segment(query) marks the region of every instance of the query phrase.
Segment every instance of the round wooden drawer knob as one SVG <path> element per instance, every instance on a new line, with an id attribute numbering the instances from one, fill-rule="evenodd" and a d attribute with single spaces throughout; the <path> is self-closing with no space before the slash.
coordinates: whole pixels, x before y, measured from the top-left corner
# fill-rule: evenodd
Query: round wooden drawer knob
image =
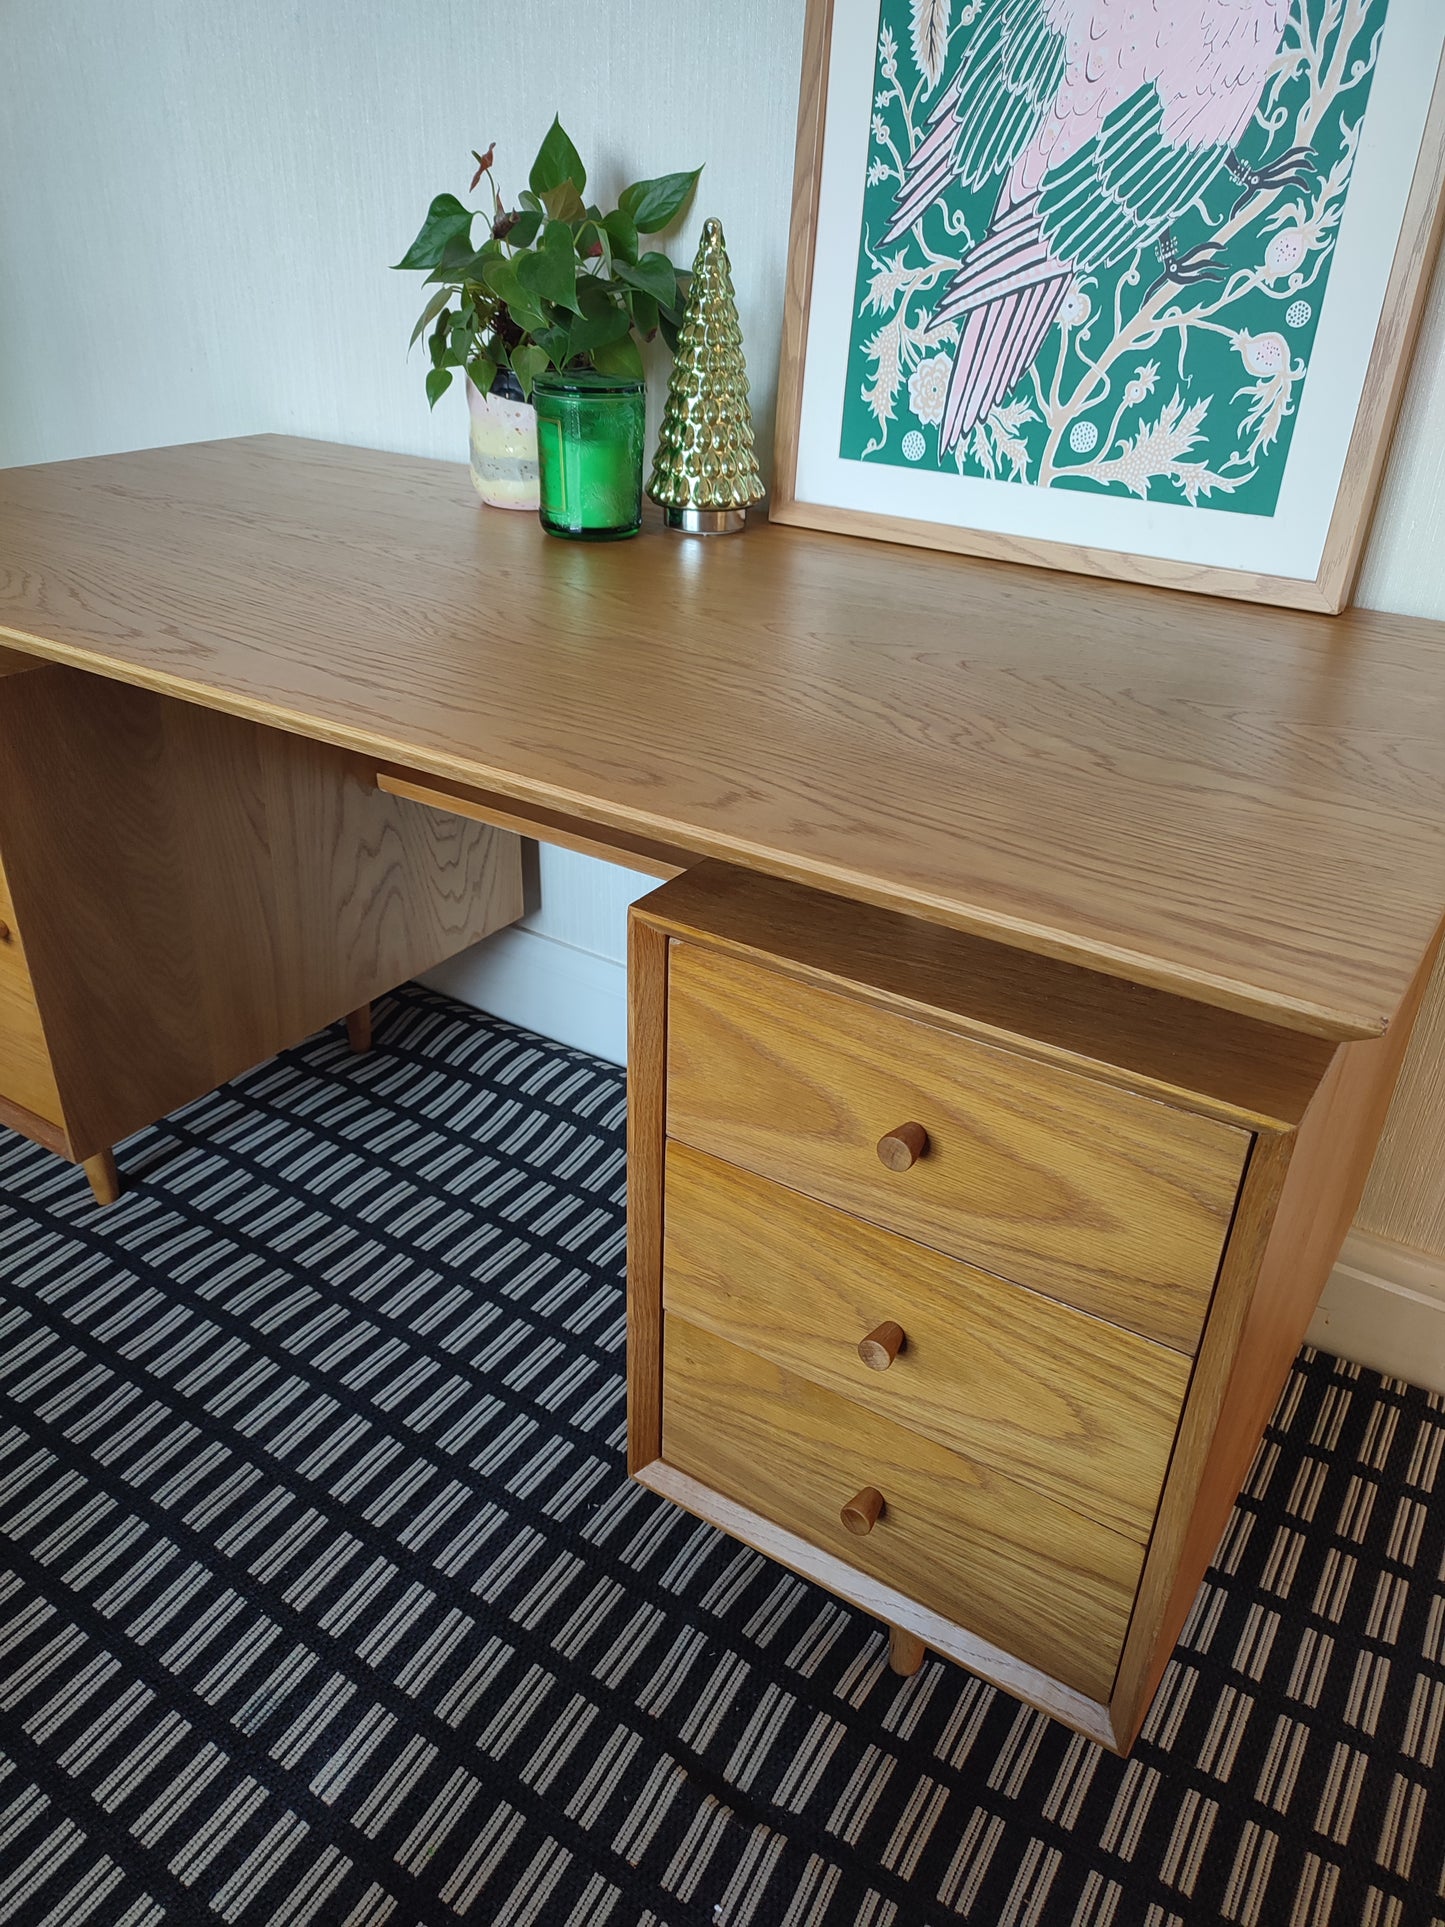
<path id="1" fill-rule="evenodd" d="M 913 1166 L 928 1150 L 929 1140 L 926 1128 L 915 1122 L 906 1122 L 878 1140 L 877 1153 L 880 1160 L 888 1169 L 897 1172 L 904 1172 Z"/>
<path id="2" fill-rule="evenodd" d="M 858 1343 L 857 1352 L 863 1363 L 875 1371 L 884 1371 L 891 1366 L 905 1342 L 904 1329 L 896 1323 L 891 1321 L 881 1324 Z"/>
<path id="3" fill-rule="evenodd" d="M 876 1488 L 868 1487 L 863 1489 L 841 1509 L 841 1519 L 844 1526 L 855 1535 L 864 1536 L 870 1533 L 883 1511 L 885 1502 L 882 1494 Z"/>
<path id="4" fill-rule="evenodd" d="M 0 943 L 8 942 L 10 938 L 11 934 L 10 928 L 4 920 L 0 918 Z"/>

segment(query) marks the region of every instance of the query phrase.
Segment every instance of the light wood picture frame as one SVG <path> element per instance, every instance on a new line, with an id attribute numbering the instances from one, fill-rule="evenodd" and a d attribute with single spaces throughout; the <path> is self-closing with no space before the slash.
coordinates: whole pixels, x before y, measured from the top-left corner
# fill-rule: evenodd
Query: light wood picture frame
<path id="1" fill-rule="evenodd" d="M 777 522 L 1335 614 L 1352 596 L 1410 364 L 1445 210 L 1445 8 L 1430 0 L 1256 0 L 1255 13 L 1284 17 L 1273 65 L 1221 170 L 1196 169 L 1175 192 L 1190 205 L 1160 233 L 1157 205 L 1130 253 L 1093 245 L 1106 269 L 1061 279 L 1059 232 L 1024 220 L 1028 189 L 1042 205 L 1049 165 L 1022 152 L 1016 126 L 1000 134 L 983 97 L 1005 0 L 807 0 L 770 517 Z M 1035 357 L 979 419 L 978 339 L 988 337 L 989 269 L 962 270 L 1001 248 L 999 207 L 1025 225 L 1011 289 L 1055 275 L 1027 320 Z M 1049 48 L 1044 0 L 1034 80 L 1073 85 L 1067 41 Z M 1300 41 L 1320 62 L 1307 84 L 1338 89 L 1312 122 L 1301 106 Z M 968 113 L 974 155 L 992 139 L 995 166 L 959 183 L 959 135 Z M 1172 461 L 1139 486 L 1136 444 L 1151 435 Z M 1167 279 L 1170 258 L 1224 276 L 1180 284 Z M 1212 406 L 1222 458 L 1197 445 Z M 1204 341 L 1218 377 L 1209 393 L 1193 343 Z M 1314 31 L 1355 35 L 1355 47 L 1307 43 Z M 1299 154 L 1291 137 L 1299 126 L 1318 127 L 1317 145 Z M 944 260 L 939 235 L 961 235 L 960 261 Z M 896 227 L 937 186 L 913 232 Z M 1191 0 L 1180 16 L 1207 15 L 1215 0 Z M 995 385 L 1010 369 L 995 351 Z M 1231 213 L 1210 231 L 1211 207 Z M 1364 50 L 1363 75 L 1345 59 Z"/>

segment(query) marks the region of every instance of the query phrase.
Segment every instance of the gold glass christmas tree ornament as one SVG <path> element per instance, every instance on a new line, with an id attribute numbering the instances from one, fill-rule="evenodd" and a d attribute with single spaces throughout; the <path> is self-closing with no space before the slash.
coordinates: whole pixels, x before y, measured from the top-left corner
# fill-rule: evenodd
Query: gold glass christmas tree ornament
<path id="1" fill-rule="evenodd" d="M 730 266 L 720 223 L 714 217 L 705 221 L 685 305 L 648 493 L 664 510 L 667 527 L 687 533 L 707 535 L 737 532 L 744 527 L 748 505 L 762 498 L 764 490 L 755 455 L 748 382 Z"/>

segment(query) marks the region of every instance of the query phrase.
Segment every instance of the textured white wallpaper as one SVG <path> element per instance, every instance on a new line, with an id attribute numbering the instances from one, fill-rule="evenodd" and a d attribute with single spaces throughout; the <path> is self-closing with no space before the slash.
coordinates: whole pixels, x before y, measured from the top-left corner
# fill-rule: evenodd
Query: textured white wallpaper
<path id="1" fill-rule="evenodd" d="M 515 0 L 506 8 L 459 0 L 13 0 L 1 9 L 7 101 L 0 127 L 0 466 L 271 429 L 463 460 L 465 407 L 455 391 L 428 417 L 419 358 L 405 361 L 405 341 L 421 301 L 417 278 L 390 273 L 436 190 L 467 191 L 468 150 L 496 138 L 502 184 L 519 186 L 536 143 L 556 108 L 608 195 L 634 176 L 707 162 L 695 208 L 672 245 L 689 259 L 704 214 L 723 219 L 735 272 L 762 447 L 770 444 L 804 0 Z M 1363 601 L 1445 618 L 1445 284 L 1438 276 L 1363 584 Z M 624 874 L 555 852 L 546 855 L 538 928 L 579 948 L 620 958 L 624 904 L 640 885 Z"/>

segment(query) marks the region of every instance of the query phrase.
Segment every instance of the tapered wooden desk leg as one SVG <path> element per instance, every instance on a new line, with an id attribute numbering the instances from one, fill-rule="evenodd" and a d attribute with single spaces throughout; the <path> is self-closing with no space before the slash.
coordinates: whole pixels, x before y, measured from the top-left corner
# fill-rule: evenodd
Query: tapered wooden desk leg
<path id="1" fill-rule="evenodd" d="M 889 1628 L 889 1662 L 892 1672 L 903 1677 L 911 1677 L 919 1671 L 923 1664 L 927 1650 L 924 1642 L 916 1635 L 896 1625 Z"/>
<path id="2" fill-rule="evenodd" d="M 83 1160 L 83 1167 L 97 1203 L 102 1206 L 113 1204 L 121 1196 L 121 1183 L 113 1152 L 108 1149 Z"/>
<path id="3" fill-rule="evenodd" d="M 345 1020 L 349 1047 L 353 1053 L 364 1054 L 372 1048 L 372 1005 L 368 1003 L 349 1013 Z"/>

